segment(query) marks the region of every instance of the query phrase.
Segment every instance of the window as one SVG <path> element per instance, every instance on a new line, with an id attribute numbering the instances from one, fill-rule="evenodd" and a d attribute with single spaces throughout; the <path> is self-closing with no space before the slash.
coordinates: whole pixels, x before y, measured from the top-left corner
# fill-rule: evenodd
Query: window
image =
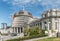
<path id="1" fill-rule="evenodd" d="M 57 29 L 57 22 L 55 22 L 55 29 Z"/>
<path id="2" fill-rule="evenodd" d="M 47 14 L 45 14 L 45 17 L 47 17 Z"/>
<path id="3" fill-rule="evenodd" d="M 50 16 L 50 13 L 48 11 L 48 16 Z"/>
<path id="4" fill-rule="evenodd" d="M 60 16 L 60 12 L 57 12 L 57 16 Z"/>
<path id="5" fill-rule="evenodd" d="M 52 16 L 56 16 L 56 12 L 52 12 Z"/>
<path id="6" fill-rule="evenodd" d="M 19 12 L 19 14 L 24 14 L 24 12 Z"/>
<path id="7" fill-rule="evenodd" d="M 21 34 L 23 32 L 23 28 L 21 26 Z"/>
<path id="8" fill-rule="evenodd" d="M 15 32 L 17 33 L 17 28 L 15 28 Z"/>
<path id="9" fill-rule="evenodd" d="M 45 15 L 41 16 L 44 17 L 45 17 Z"/>
<path id="10" fill-rule="evenodd" d="M 51 30 L 52 29 L 51 24 L 50 22 L 49 24 L 49 29 Z"/>

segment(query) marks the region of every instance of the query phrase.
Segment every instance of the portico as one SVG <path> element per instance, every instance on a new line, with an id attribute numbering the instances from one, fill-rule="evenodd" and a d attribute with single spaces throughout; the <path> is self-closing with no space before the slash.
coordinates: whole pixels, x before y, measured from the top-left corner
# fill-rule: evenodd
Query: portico
<path id="1" fill-rule="evenodd" d="M 19 34 L 23 33 L 23 27 L 14 27 L 13 30 L 13 32 Z"/>

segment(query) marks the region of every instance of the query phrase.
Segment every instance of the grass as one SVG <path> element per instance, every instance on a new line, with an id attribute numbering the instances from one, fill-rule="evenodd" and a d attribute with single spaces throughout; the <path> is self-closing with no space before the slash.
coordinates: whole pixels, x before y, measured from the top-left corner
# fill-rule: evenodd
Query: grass
<path id="1" fill-rule="evenodd" d="M 60 41 L 60 38 L 46 38 L 48 39 L 44 39 L 36 40 L 37 41 Z"/>

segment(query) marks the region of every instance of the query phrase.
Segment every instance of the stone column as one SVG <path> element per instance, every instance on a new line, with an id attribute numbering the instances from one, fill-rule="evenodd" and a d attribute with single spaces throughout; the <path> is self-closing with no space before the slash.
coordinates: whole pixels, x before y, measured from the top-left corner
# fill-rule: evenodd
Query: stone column
<path id="1" fill-rule="evenodd" d="M 23 28 L 23 34 L 24 32 L 24 26 Z"/>
<path id="2" fill-rule="evenodd" d="M 39 28 L 40 26 L 40 21 L 39 23 Z"/>
<path id="3" fill-rule="evenodd" d="M 21 33 L 21 26 L 20 28 L 20 35 Z"/>
<path id="4" fill-rule="evenodd" d="M 44 31 L 44 24 L 42 20 L 42 28 Z"/>
<path id="5" fill-rule="evenodd" d="M 48 36 L 50 37 L 49 25 L 49 22 L 47 20 L 47 24 Z"/>
<path id="6" fill-rule="evenodd" d="M 39 29 L 39 34 L 40 32 L 40 28 L 41 30 L 40 23 L 39 21 L 39 27 L 38 25 Z"/>
<path id="7" fill-rule="evenodd" d="M 15 28 L 13 28 L 13 33 L 15 33 Z"/>
<path id="8" fill-rule="evenodd" d="M 47 25 L 48 25 L 48 31 L 49 29 L 49 21 Z"/>
<path id="9" fill-rule="evenodd" d="M 16 28 L 17 30 L 17 34 L 18 32 L 18 27 Z"/>
<path id="10" fill-rule="evenodd" d="M 12 28 L 12 32 L 14 33 L 14 28 Z"/>

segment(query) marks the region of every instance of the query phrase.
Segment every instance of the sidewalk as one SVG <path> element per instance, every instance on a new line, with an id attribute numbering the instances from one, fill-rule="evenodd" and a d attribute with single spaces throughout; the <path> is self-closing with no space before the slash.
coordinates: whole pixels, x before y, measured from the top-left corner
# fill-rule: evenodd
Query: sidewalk
<path id="1" fill-rule="evenodd" d="M 3 41 L 11 39 L 19 38 L 19 36 L 2 36 L 1 40 L 0 41 L 3 40 Z"/>
<path id="2" fill-rule="evenodd" d="M 41 39 L 48 38 L 50 37 L 47 36 L 45 37 L 41 37 L 32 39 L 24 40 L 25 41 L 32 41 Z"/>

